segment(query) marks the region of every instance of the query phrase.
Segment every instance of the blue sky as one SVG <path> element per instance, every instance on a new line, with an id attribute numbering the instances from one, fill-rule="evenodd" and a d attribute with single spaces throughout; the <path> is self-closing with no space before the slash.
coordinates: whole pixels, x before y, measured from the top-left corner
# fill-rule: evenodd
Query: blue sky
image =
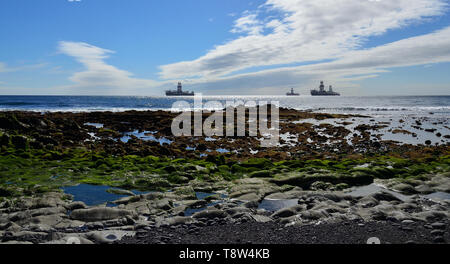
<path id="1" fill-rule="evenodd" d="M 165 89 L 173 88 L 178 81 L 183 81 L 185 88 L 206 94 L 284 94 L 291 86 L 304 95 L 322 79 L 346 95 L 411 94 L 450 94 L 450 12 L 447 0 L 407 0 L 391 1 L 377 0 L 261 0 L 257 1 L 231 0 L 170 0 L 160 1 L 138 0 L 83 0 L 79 1 L 59 0 L 2 0 L 0 4 L 0 94 L 162 95 Z"/>

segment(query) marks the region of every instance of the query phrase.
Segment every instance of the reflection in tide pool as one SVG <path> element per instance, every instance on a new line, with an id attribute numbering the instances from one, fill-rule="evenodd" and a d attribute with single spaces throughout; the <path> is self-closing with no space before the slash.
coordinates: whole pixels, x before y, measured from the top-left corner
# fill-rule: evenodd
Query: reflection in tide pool
<path id="1" fill-rule="evenodd" d="M 286 208 L 294 206 L 298 204 L 298 199 L 264 199 L 259 205 L 258 209 L 263 209 L 270 212 L 274 212 L 284 208 Z"/>
<path id="2" fill-rule="evenodd" d="M 168 139 L 163 137 L 159 138 L 156 138 L 153 134 L 157 133 L 153 131 L 146 131 L 140 132 L 137 130 L 134 131 L 125 133 L 120 139 L 123 143 L 126 143 L 134 136 L 142 140 L 147 141 L 152 141 L 159 142 L 160 145 L 166 144 L 170 144 L 173 142 L 172 141 Z"/>
<path id="3" fill-rule="evenodd" d="M 127 196 L 129 195 L 117 194 L 107 192 L 108 189 L 114 189 L 109 186 L 95 185 L 84 184 L 80 184 L 75 186 L 61 187 L 64 193 L 73 195 L 73 201 L 79 201 L 84 202 L 87 206 L 93 206 L 97 205 L 104 204 L 109 207 L 117 206 L 111 202 Z M 135 194 L 142 194 L 145 192 L 131 191 Z"/>

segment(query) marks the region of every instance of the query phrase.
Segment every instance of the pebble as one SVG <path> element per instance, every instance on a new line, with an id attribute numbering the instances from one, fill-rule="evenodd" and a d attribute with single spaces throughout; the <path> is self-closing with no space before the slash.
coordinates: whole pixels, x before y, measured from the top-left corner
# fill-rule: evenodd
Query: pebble
<path id="1" fill-rule="evenodd" d="M 444 231 L 440 230 L 433 230 L 432 232 L 431 230 L 431 235 L 436 236 L 442 236 L 444 235 Z"/>
<path id="2" fill-rule="evenodd" d="M 438 236 L 434 238 L 433 241 L 433 242 L 438 243 L 444 243 L 445 241 L 445 240 L 442 236 Z"/>
<path id="3" fill-rule="evenodd" d="M 446 225 L 447 224 L 437 222 L 437 223 L 430 224 L 432 225 L 430 226 L 434 229 L 445 229 Z"/>
<path id="4" fill-rule="evenodd" d="M 404 220 L 400 223 L 405 224 L 412 224 L 415 222 L 412 220 Z"/>

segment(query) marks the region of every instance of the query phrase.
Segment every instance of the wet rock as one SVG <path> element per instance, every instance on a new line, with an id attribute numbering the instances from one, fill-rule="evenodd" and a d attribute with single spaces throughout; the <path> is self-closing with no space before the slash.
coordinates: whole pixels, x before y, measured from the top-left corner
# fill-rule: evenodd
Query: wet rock
<path id="1" fill-rule="evenodd" d="M 128 190 L 119 189 L 113 188 L 109 188 L 111 189 L 107 189 L 106 192 L 114 194 L 121 195 L 134 196 L 134 193 Z"/>
<path id="2" fill-rule="evenodd" d="M 67 205 L 67 202 L 66 202 L 62 199 L 64 194 L 58 193 L 47 193 L 42 197 L 33 199 L 32 202 L 30 209 L 34 209 L 50 207 L 54 207 L 63 206 Z"/>
<path id="3" fill-rule="evenodd" d="M 388 202 L 395 201 L 401 201 L 400 199 L 396 197 L 392 194 L 387 192 L 381 191 L 383 192 L 378 192 L 371 195 L 371 197 L 372 197 L 378 201 L 390 201 Z"/>
<path id="4" fill-rule="evenodd" d="M 224 218 L 228 215 L 224 211 L 215 209 L 207 209 L 209 210 L 205 210 L 195 213 L 192 217 L 197 219 L 202 218 L 210 219 L 219 218 Z"/>
<path id="5" fill-rule="evenodd" d="M 3 237 L 3 241 L 9 241 L 13 240 L 22 241 L 26 241 L 34 243 L 37 243 L 47 239 L 48 234 L 44 232 L 23 231 L 18 231 L 20 232 L 9 232 L 5 233 Z"/>
<path id="6" fill-rule="evenodd" d="M 105 207 L 103 208 L 78 209 L 71 212 L 70 217 L 71 219 L 78 220 L 86 222 L 92 222 L 108 220 L 125 217 L 126 216 L 131 216 L 133 215 L 131 211 L 127 210 L 119 209 Z"/>
<path id="7" fill-rule="evenodd" d="M 78 209 L 83 209 L 87 208 L 87 207 L 85 203 L 80 201 L 75 201 L 77 202 L 73 202 L 65 206 L 66 209 L 72 211 Z"/>
<path id="8" fill-rule="evenodd" d="M 447 214 L 443 212 L 431 210 L 427 211 L 425 211 L 417 213 L 414 213 L 413 216 L 418 219 L 425 222 L 430 222 L 442 220 L 447 218 Z"/>
<path id="9" fill-rule="evenodd" d="M 292 208 L 284 208 L 277 211 L 274 214 L 273 213 L 271 217 L 279 218 L 283 218 L 290 217 L 296 214 L 297 213 L 296 209 L 291 207 Z"/>
<path id="10" fill-rule="evenodd" d="M 269 171 L 267 170 L 264 170 L 260 171 L 255 171 L 250 173 L 249 176 L 249 177 L 254 178 L 265 178 L 273 176 L 271 175 L 273 174 Z"/>
<path id="11" fill-rule="evenodd" d="M 372 196 L 362 197 L 358 202 L 358 206 L 359 205 L 364 208 L 370 208 L 375 206 L 379 204 L 379 201 Z"/>
<path id="12" fill-rule="evenodd" d="M 423 185 L 419 185 L 415 187 L 415 190 L 418 192 L 422 194 L 429 194 L 434 192 L 432 188 L 428 185 L 426 184 L 421 184 Z"/>
<path id="13" fill-rule="evenodd" d="M 259 202 L 255 200 L 254 201 L 250 201 L 243 204 L 243 206 L 247 208 L 251 208 L 253 209 L 258 208 L 259 204 Z"/>
<path id="14" fill-rule="evenodd" d="M 251 213 L 251 210 L 249 208 L 243 207 L 232 207 L 234 208 L 230 208 L 225 210 L 227 214 L 230 214 L 228 215 L 232 216 L 239 213 Z"/>
<path id="15" fill-rule="evenodd" d="M 43 208 L 32 210 L 30 212 L 32 217 L 34 217 L 44 215 L 64 214 L 66 213 L 66 209 L 62 207 L 46 207 L 48 208 Z"/>
<path id="16" fill-rule="evenodd" d="M 132 236 L 136 233 L 133 231 L 111 230 L 105 230 L 103 231 L 93 231 L 86 234 L 85 237 L 90 240 L 93 241 L 98 244 L 108 244 L 112 243 L 121 239 L 125 236 Z"/>
<path id="17" fill-rule="evenodd" d="M 416 194 L 417 192 L 414 187 L 408 184 L 402 183 L 395 185 L 392 187 L 393 189 L 398 191 L 404 194 L 409 195 Z"/>
<path id="18" fill-rule="evenodd" d="M 268 222 L 272 221 L 272 218 L 267 216 L 261 215 L 251 215 L 252 218 L 257 222 L 265 223 Z"/>
<path id="19" fill-rule="evenodd" d="M 445 243 L 445 241 L 444 237 L 440 236 L 437 236 L 433 238 L 433 242 L 436 243 Z"/>
<path id="20" fill-rule="evenodd" d="M 134 195 L 132 196 L 124 197 L 113 202 L 115 204 L 122 205 L 120 204 L 128 205 L 126 204 L 137 202 L 144 198 L 143 197 L 142 195 Z"/>
<path id="21" fill-rule="evenodd" d="M 434 229 L 445 230 L 446 226 L 446 224 L 438 222 L 431 224 L 431 227 Z"/>
<path id="22" fill-rule="evenodd" d="M 190 224 L 195 222 L 195 220 L 191 217 L 176 216 L 171 218 L 166 219 L 167 223 L 170 225 L 181 225 Z"/>
<path id="23" fill-rule="evenodd" d="M 432 232 L 431 230 L 431 235 L 436 236 L 442 236 L 446 233 L 442 230 L 433 230 Z"/>
<path id="24" fill-rule="evenodd" d="M 244 194 L 240 196 L 234 197 L 234 199 L 242 201 L 259 201 L 261 199 L 261 195 L 259 195 L 255 193 L 246 193 L 248 194 Z"/>
<path id="25" fill-rule="evenodd" d="M 306 210 L 308 211 L 301 212 L 301 217 L 302 219 L 313 220 L 318 220 L 322 218 L 325 218 L 330 216 L 331 215 L 324 210 Z"/>

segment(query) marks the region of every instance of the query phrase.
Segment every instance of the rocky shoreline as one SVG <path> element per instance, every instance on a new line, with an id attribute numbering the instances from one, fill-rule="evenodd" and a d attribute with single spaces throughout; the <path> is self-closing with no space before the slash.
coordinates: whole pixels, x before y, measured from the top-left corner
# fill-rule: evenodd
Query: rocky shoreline
<path id="1" fill-rule="evenodd" d="M 16 204 L 7 206 L 1 204 L 0 233 L 1 243 L 72 243 L 76 237 L 75 243 L 255 243 L 362 243 L 364 239 L 375 236 L 389 243 L 449 243 L 448 225 L 450 201 L 446 200 L 434 200 L 417 196 L 413 196 L 404 201 L 386 191 L 378 191 L 366 196 L 355 196 L 340 192 L 304 191 L 297 187 L 286 192 L 277 192 L 269 187 L 258 186 L 266 189 L 269 194 L 262 200 L 279 201 L 298 199 L 297 204 L 285 207 L 273 212 L 261 208 L 262 203 L 257 199 L 251 200 L 252 193 L 246 194 L 247 200 L 226 198 L 220 201 L 220 196 L 208 196 L 201 200 L 172 193 L 154 193 L 132 196 L 116 201 L 117 207 L 94 206 L 88 207 L 84 203 L 65 200 L 61 193 L 49 193 L 38 199 L 28 198 L 16 200 Z M 185 216 L 189 208 L 201 208 L 189 216 Z M 336 230 L 337 225 L 340 231 L 331 235 L 330 230 Z"/>
<path id="2" fill-rule="evenodd" d="M 162 111 L 127 112 L 61 113 L 0 112 L 0 243 L 268 243 L 364 243 L 370 237 L 379 237 L 382 243 L 449 243 L 450 191 L 450 150 L 448 144 L 402 144 L 384 140 L 374 132 L 383 127 L 381 122 L 371 125 L 357 124 L 356 119 L 366 117 L 322 114 L 280 108 L 281 133 L 280 146 L 261 149 L 257 138 L 184 137 L 174 139 L 168 131 L 173 113 Z M 63 189 L 69 186 L 83 194 L 86 185 L 99 190 L 97 195 L 111 194 L 108 199 L 100 203 L 79 200 L 76 193 L 71 194 Z M 348 130 L 347 124 L 337 124 L 348 119 L 355 119 L 354 131 Z M 313 123 L 329 119 L 336 120 L 335 125 Z"/>

